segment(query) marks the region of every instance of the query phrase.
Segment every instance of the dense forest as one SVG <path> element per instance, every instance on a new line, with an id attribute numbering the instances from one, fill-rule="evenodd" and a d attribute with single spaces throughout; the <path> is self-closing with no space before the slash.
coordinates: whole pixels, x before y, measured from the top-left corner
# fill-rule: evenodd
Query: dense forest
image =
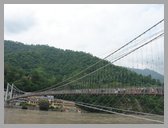
<path id="1" fill-rule="evenodd" d="M 31 91 L 41 89 L 57 83 L 71 76 L 90 65 L 96 62 L 99 59 L 96 57 L 94 57 L 89 54 L 86 54 L 82 52 L 76 52 L 69 50 L 64 50 L 42 45 L 25 45 L 21 43 L 17 42 L 9 41 L 5 41 L 4 45 L 4 49 L 5 53 L 4 52 L 5 72 L 5 86 L 8 81 L 10 83 L 15 82 L 15 85 L 19 87 L 21 89 L 27 91 Z"/>
<path id="2" fill-rule="evenodd" d="M 70 77 L 80 72 L 80 71 L 97 62 L 101 60 L 100 59 L 88 53 L 81 52 L 68 50 L 64 50 L 52 47 L 45 45 L 26 45 L 20 42 L 8 41 L 6 40 L 4 43 L 4 58 L 5 66 L 4 64 L 5 85 L 5 89 L 7 83 L 13 83 L 20 89 L 26 91 L 34 91 L 48 87 L 58 83 L 65 80 Z M 123 84 L 129 86 L 142 84 L 147 86 L 151 86 L 155 85 L 160 86 L 163 84 L 159 80 L 153 79 L 149 76 L 143 76 L 132 71 L 126 68 L 117 66 L 111 64 L 106 71 L 106 76 L 103 76 L 101 81 L 92 84 L 96 87 L 101 85 L 103 87 L 108 86 L 121 85 Z M 110 62 L 103 60 L 103 62 L 87 70 L 82 74 L 76 77 L 82 76 L 95 70 L 95 68 L 98 68 L 105 64 L 107 64 Z M 84 79 L 86 87 L 90 86 L 87 82 L 87 78 Z M 96 79 L 100 76 L 96 76 L 96 74 L 94 74 Z"/>

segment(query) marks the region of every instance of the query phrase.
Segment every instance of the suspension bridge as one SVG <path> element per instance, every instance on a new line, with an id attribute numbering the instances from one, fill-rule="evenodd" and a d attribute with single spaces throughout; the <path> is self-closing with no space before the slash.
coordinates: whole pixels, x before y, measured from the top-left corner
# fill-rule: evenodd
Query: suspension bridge
<path id="1" fill-rule="evenodd" d="M 145 115 L 152 115 L 161 116 L 161 115 L 154 113 L 155 108 L 159 106 L 163 108 L 164 104 L 154 104 L 153 109 L 144 110 L 139 104 L 140 101 L 144 101 L 146 96 L 156 98 L 160 101 L 164 101 L 164 84 L 150 76 L 145 76 L 138 74 L 130 69 L 149 69 L 163 74 L 164 66 L 164 27 L 164 19 L 155 24 L 139 35 L 102 59 L 99 61 L 89 66 L 85 69 L 63 81 L 55 85 L 37 91 L 31 92 L 26 92 L 18 88 L 17 85 L 11 84 L 8 83 L 5 92 L 5 101 L 7 102 L 18 99 L 34 96 L 52 95 L 58 98 L 73 101 L 78 105 L 84 107 L 108 113 L 118 114 L 123 116 L 127 116 L 151 121 L 159 123 L 164 123 L 162 120 L 154 119 L 138 116 L 142 114 Z M 132 98 L 134 101 L 134 108 L 130 105 Z M 145 107 L 145 103 L 142 102 Z"/>

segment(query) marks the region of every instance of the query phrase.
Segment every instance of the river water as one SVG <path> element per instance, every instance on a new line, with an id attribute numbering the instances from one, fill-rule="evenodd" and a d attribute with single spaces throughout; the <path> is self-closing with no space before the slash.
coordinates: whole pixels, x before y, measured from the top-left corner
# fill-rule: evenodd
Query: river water
<path id="1" fill-rule="evenodd" d="M 109 114 L 91 113 L 80 113 L 66 112 L 48 111 L 31 110 L 27 110 L 10 108 L 5 108 L 4 111 L 4 123 L 7 124 L 147 124 L 156 123 L 158 122 L 149 121 L 142 119 L 138 119 L 131 117 L 127 117 L 114 114 Z M 163 121 L 163 116 L 159 117 L 151 116 L 150 118 L 159 120 Z"/>

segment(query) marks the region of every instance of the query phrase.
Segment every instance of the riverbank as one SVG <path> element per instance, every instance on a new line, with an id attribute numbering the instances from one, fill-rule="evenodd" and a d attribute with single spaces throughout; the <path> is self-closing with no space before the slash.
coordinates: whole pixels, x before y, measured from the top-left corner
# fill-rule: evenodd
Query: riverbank
<path id="1" fill-rule="evenodd" d="M 82 111 L 81 108 L 76 105 L 75 102 L 69 101 L 58 99 L 53 99 L 51 100 L 45 100 L 46 104 L 48 104 L 47 108 L 44 110 L 51 111 L 67 112 L 76 112 L 80 113 Z M 30 99 L 26 102 L 15 102 L 5 103 L 4 106 L 6 108 L 17 108 L 22 109 L 35 110 L 39 110 L 40 108 L 39 101 L 41 100 L 37 100 L 37 97 L 31 97 L 31 99 Z"/>
<path id="2" fill-rule="evenodd" d="M 73 108 L 68 107 L 70 108 L 49 108 L 48 111 L 52 111 L 63 112 L 75 112 L 80 113 L 83 111 L 81 109 L 77 107 L 71 107 Z M 38 106 L 26 106 L 26 108 L 24 108 L 21 106 L 13 106 L 7 105 L 6 104 L 5 109 L 17 109 L 30 110 L 41 111 Z"/>

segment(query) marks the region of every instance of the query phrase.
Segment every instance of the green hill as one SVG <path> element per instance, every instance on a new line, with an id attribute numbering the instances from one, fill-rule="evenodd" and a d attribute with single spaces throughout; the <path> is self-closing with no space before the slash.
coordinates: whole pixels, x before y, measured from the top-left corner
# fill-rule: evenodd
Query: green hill
<path id="1" fill-rule="evenodd" d="M 5 72 L 5 88 L 7 82 L 12 83 L 14 82 L 16 86 L 22 90 L 27 91 L 33 91 L 45 88 L 58 83 L 78 73 L 82 70 L 95 63 L 100 60 L 100 59 L 92 55 L 87 53 L 74 51 L 70 50 L 64 50 L 44 45 L 26 45 L 22 43 L 18 42 L 4 40 L 4 48 L 5 54 L 4 52 Z M 101 82 L 95 84 L 95 86 L 113 86 L 118 84 L 128 86 L 134 85 L 138 85 L 142 84 L 147 86 L 158 85 L 160 86 L 162 84 L 157 80 L 153 79 L 149 76 L 145 76 L 139 75 L 134 72 L 122 67 L 116 66 L 111 64 L 106 72 L 107 75 L 103 78 Z M 107 61 L 101 61 L 103 62 L 90 69 L 78 76 L 76 78 L 84 75 L 100 67 L 105 64 L 110 63 Z M 90 86 L 89 84 L 85 86 Z"/>

